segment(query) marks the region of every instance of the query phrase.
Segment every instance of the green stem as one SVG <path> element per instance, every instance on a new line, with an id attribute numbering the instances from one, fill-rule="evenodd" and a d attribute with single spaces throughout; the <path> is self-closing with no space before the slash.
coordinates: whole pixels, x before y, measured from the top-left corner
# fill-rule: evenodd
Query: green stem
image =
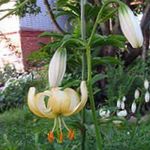
<path id="1" fill-rule="evenodd" d="M 92 111 L 93 120 L 94 122 L 96 135 L 97 145 L 99 150 L 102 150 L 102 138 L 98 124 L 97 118 L 96 116 L 96 112 L 94 99 L 93 95 L 92 80 L 91 82 L 92 78 L 91 72 L 92 72 L 91 57 L 91 51 L 90 47 L 87 47 L 87 52 L 86 50 L 87 54 L 87 59 L 88 75 L 88 80 L 87 82 L 88 84 L 89 98 Z"/>
<path id="2" fill-rule="evenodd" d="M 111 1 L 107 1 L 104 5 L 103 4 L 99 12 L 98 13 L 97 17 L 92 30 L 90 37 L 88 41 L 88 47 L 90 45 L 93 37 L 96 31 L 97 25 L 101 22 L 99 21 L 103 11 L 105 7 L 111 3 L 119 3 L 117 4 L 121 3 L 117 0 L 109 0 Z"/>
<path id="3" fill-rule="evenodd" d="M 86 38 L 86 25 L 85 21 L 86 23 L 85 18 L 85 0 L 81 0 L 80 5 L 81 3 L 81 37 L 84 42 Z M 82 80 L 85 80 L 86 78 L 86 56 L 85 49 L 82 54 Z M 84 129 L 80 132 L 82 132 L 82 138 L 81 149 L 84 150 L 85 148 L 86 132 L 86 130 Z M 85 121 L 85 107 L 82 111 L 82 119 L 81 123 L 83 124 L 84 127 Z"/>
<path id="4" fill-rule="evenodd" d="M 91 42 L 96 30 L 97 26 L 99 22 L 99 20 L 105 7 L 109 4 L 112 3 L 117 2 L 117 0 L 112 0 L 107 2 L 102 6 L 102 7 L 99 12 L 96 19 L 95 23 L 88 41 L 88 43 L 86 47 L 86 54 L 87 62 L 88 78 L 87 82 L 88 86 L 89 98 L 92 111 L 92 114 L 95 127 L 96 137 L 97 142 L 97 146 L 99 150 L 102 150 L 102 138 L 98 124 L 97 118 L 96 116 L 96 112 L 94 98 L 93 93 L 92 80 L 92 76 L 91 71 L 92 73 L 91 56 L 91 51 L 90 46 Z M 84 15 L 85 17 L 84 12 L 84 0 L 81 0 L 81 31 L 83 41 L 85 38 L 85 20 Z M 84 70 L 82 73 L 82 78 L 84 78 Z M 84 60 L 85 59 L 84 53 L 83 52 L 83 57 L 84 59 L 81 59 Z M 85 118 L 85 116 L 82 117 Z M 84 67 L 83 65 L 83 67 L 82 70 Z M 83 61 L 81 61 L 83 62 L 85 61 Z M 81 63 L 83 64 L 85 63 Z"/>

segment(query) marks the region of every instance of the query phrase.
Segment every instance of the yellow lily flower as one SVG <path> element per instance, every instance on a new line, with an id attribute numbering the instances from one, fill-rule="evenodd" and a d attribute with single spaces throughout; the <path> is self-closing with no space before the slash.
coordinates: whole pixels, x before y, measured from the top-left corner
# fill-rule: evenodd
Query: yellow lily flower
<path id="1" fill-rule="evenodd" d="M 80 111 L 85 105 L 87 101 L 88 95 L 87 91 L 86 82 L 84 81 L 82 81 L 80 87 L 81 94 L 80 98 L 76 91 L 70 88 L 65 88 L 67 89 L 62 90 L 58 87 L 50 89 L 52 90 L 42 92 L 37 94 L 35 93 L 36 89 L 33 87 L 32 86 L 29 90 L 28 97 L 28 105 L 30 110 L 37 116 L 51 119 L 55 118 L 55 121 L 54 126 L 52 132 L 51 130 L 48 137 L 51 142 L 54 140 L 54 137 L 52 136 L 55 128 L 57 124 L 59 124 L 60 132 L 60 142 L 62 142 L 62 130 L 61 123 L 62 123 L 69 133 L 68 132 L 69 139 L 73 139 L 73 131 L 67 127 L 62 117 L 63 116 L 69 116 L 74 114 Z M 45 101 L 45 98 L 48 97 L 48 101 L 46 105 Z"/>
<path id="2" fill-rule="evenodd" d="M 49 72 L 49 78 L 50 86 L 51 86 L 50 90 L 44 91 L 45 92 L 36 93 L 36 88 L 32 86 L 29 90 L 28 95 L 28 105 L 30 110 L 36 115 L 40 117 L 52 119 L 54 119 L 54 124 L 53 128 L 48 134 L 48 139 L 50 143 L 53 142 L 54 138 L 54 134 L 53 133 L 57 125 L 59 127 L 60 131 L 59 138 L 59 142 L 63 142 L 62 125 L 68 130 L 68 138 L 71 140 L 75 139 L 74 138 L 74 132 L 73 130 L 68 128 L 62 117 L 63 116 L 69 116 L 79 112 L 85 105 L 87 101 L 88 95 L 87 91 L 86 82 L 82 81 L 80 85 L 80 90 L 81 96 L 79 96 L 77 92 L 74 90 L 70 88 L 62 89 L 58 86 L 62 80 L 65 70 L 66 66 L 66 51 L 62 52 L 58 51 L 56 51 L 50 63 Z M 55 67 L 54 66 L 56 61 L 59 61 Z M 46 98 L 48 97 L 47 104 L 46 102 Z M 61 66 L 58 65 L 62 64 L 61 65 Z"/>
<path id="3" fill-rule="evenodd" d="M 30 88 L 28 94 L 28 105 L 31 111 L 36 115 L 40 117 L 51 118 L 49 119 L 54 118 L 60 116 L 69 116 L 78 112 L 83 108 L 86 103 L 87 99 L 87 91 L 86 82 L 84 81 L 82 81 L 80 86 L 81 96 L 80 98 L 76 91 L 70 88 L 67 88 L 63 90 L 57 87 L 50 90 L 35 94 L 36 89 L 33 87 Z M 47 104 L 45 102 L 45 98 L 47 97 L 49 98 Z"/>

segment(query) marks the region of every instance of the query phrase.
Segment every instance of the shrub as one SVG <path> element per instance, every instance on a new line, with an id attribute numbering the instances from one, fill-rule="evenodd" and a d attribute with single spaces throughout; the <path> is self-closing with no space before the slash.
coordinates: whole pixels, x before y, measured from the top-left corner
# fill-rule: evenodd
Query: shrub
<path id="1" fill-rule="evenodd" d="M 8 109 L 14 107 L 22 106 L 25 102 L 26 96 L 28 92 L 29 87 L 34 86 L 36 86 L 38 90 L 44 88 L 47 81 L 44 79 L 48 79 L 44 77 L 45 75 L 44 70 L 39 72 L 36 72 L 34 71 L 30 73 L 26 73 L 26 72 L 22 74 L 18 74 L 15 70 L 11 70 L 9 67 L 10 70 L 10 72 L 2 72 L 1 71 L 1 76 L 3 75 L 3 78 L 1 79 L 0 96 L 0 112 L 4 112 L 3 111 Z M 10 73 L 11 72 L 13 72 L 12 74 Z"/>

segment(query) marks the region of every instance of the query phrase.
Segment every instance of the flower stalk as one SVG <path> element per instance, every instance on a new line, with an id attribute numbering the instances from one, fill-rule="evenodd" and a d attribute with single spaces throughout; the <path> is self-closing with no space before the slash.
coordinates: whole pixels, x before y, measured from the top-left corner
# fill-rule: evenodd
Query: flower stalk
<path id="1" fill-rule="evenodd" d="M 88 86 L 89 98 L 92 111 L 92 114 L 95 127 L 96 137 L 97 142 L 97 146 L 99 150 L 102 150 L 102 139 L 101 134 L 99 128 L 97 119 L 96 114 L 95 104 L 93 94 L 92 81 L 92 77 L 91 73 L 92 69 L 91 60 L 91 51 L 90 47 L 87 47 L 86 56 L 87 54 L 87 61 L 88 77 L 87 84 Z"/>
<path id="2" fill-rule="evenodd" d="M 85 13 L 85 2 L 86 2 L 85 0 L 81 0 L 80 2 L 81 8 L 81 37 L 84 42 L 86 38 L 86 28 Z M 82 80 L 85 80 L 86 78 L 86 55 L 85 50 L 83 50 L 82 57 Z M 85 148 L 86 132 L 86 131 L 84 128 L 81 132 L 82 134 L 82 138 L 81 149 L 84 150 Z M 84 107 L 81 113 L 82 117 L 82 120 L 81 122 L 84 126 L 85 122 L 85 109 Z"/>
<path id="3" fill-rule="evenodd" d="M 98 124 L 97 118 L 96 115 L 96 111 L 93 93 L 92 82 L 92 73 L 91 75 L 92 70 L 91 57 L 91 50 L 90 45 L 93 37 L 96 31 L 97 26 L 99 22 L 100 18 L 105 7 L 109 4 L 113 2 L 117 2 L 116 1 L 112 1 L 114 0 L 107 2 L 103 5 L 98 14 L 95 22 L 90 36 L 88 42 L 86 49 L 87 64 L 88 76 L 87 82 L 89 95 L 90 104 L 91 106 L 93 119 L 95 127 L 96 136 L 97 146 L 99 150 L 102 150 L 102 138 Z"/>

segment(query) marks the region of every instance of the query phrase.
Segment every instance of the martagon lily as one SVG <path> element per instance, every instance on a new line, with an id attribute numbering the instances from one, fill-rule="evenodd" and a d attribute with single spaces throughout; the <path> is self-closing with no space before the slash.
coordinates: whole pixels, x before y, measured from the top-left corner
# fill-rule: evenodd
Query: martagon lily
<path id="1" fill-rule="evenodd" d="M 54 125 L 52 129 L 48 134 L 48 139 L 51 144 L 54 140 L 54 132 L 55 128 L 59 129 L 58 140 L 60 143 L 63 142 L 63 136 L 62 129 L 63 127 L 67 129 L 68 133 L 68 138 L 71 140 L 75 139 L 74 138 L 74 131 L 67 126 L 63 118 L 63 116 L 69 116 L 79 112 L 85 105 L 87 101 L 88 95 L 87 91 L 86 82 L 82 81 L 80 85 L 80 91 L 81 95 L 79 97 L 79 94 L 74 90 L 70 88 L 68 88 L 62 89 L 62 88 L 58 86 L 60 85 L 66 70 L 66 59 L 67 55 L 66 53 L 66 49 L 58 49 L 54 54 L 50 62 L 49 69 L 49 78 L 50 90 L 47 90 L 43 92 L 37 93 L 35 87 L 31 87 L 29 90 L 28 95 L 28 105 L 30 110 L 36 115 L 40 117 L 51 119 L 54 119 Z M 45 102 L 46 97 L 48 97 L 48 99 L 47 103 Z"/>
<path id="2" fill-rule="evenodd" d="M 130 8 L 125 4 L 121 2 L 120 1 L 120 5 L 118 10 L 119 18 L 121 29 L 123 33 L 129 42 L 132 46 L 134 48 L 138 48 L 142 46 L 143 42 L 143 37 L 140 25 L 139 24 L 137 19 Z"/>

